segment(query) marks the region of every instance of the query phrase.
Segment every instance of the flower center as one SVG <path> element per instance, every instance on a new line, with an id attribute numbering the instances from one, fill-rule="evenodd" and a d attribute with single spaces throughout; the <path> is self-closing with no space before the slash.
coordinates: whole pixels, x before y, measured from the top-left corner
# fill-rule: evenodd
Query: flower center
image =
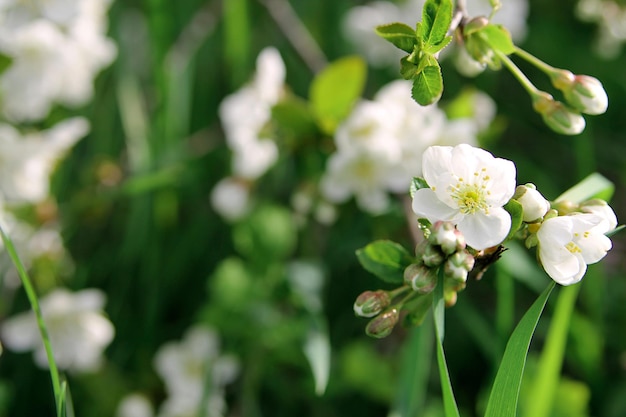
<path id="1" fill-rule="evenodd" d="M 450 186 L 451 196 L 457 203 L 460 212 L 466 215 L 475 213 L 479 211 L 485 212 L 485 214 L 488 214 L 489 205 L 486 200 L 486 195 L 490 195 L 488 190 L 487 192 L 485 182 L 490 178 L 483 173 L 482 178 L 479 178 L 479 183 L 467 183 L 462 177 L 458 178 L 456 184 Z M 480 177 L 480 173 L 474 173 L 475 177 Z"/>
<path id="2" fill-rule="evenodd" d="M 582 253 L 582 251 L 580 247 L 572 241 L 571 241 L 565 245 L 565 248 L 573 254 L 580 253 Z"/>

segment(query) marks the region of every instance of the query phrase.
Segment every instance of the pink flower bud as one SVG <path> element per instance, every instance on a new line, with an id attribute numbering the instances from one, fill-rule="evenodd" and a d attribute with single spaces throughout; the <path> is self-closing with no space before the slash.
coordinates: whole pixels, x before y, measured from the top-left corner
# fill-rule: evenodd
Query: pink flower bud
<path id="1" fill-rule="evenodd" d="M 365 330 L 367 335 L 372 337 L 379 338 L 384 338 L 390 334 L 397 323 L 399 319 L 399 311 L 394 308 L 381 313 L 370 321 L 367 325 Z"/>
<path id="2" fill-rule="evenodd" d="M 437 284 L 437 275 L 436 270 L 423 265 L 412 264 L 407 267 L 404 272 L 404 281 L 411 286 L 413 290 L 421 294 L 427 294 L 433 291 Z"/>
<path id="3" fill-rule="evenodd" d="M 359 295 L 356 300 L 353 307 L 356 315 L 363 317 L 372 317 L 378 314 L 390 304 L 390 298 L 387 292 L 382 290 L 376 291 L 366 291 Z"/>
<path id="4" fill-rule="evenodd" d="M 537 94 L 533 99 L 533 107 L 542 117 L 545 123 L 555 132 L 567 135 L 573 135 L 580 134 L 584 129 L 586 124 L 584 118 L 577 112 L 570 109 L 562 103 L 553 99 L 551 95 L 547 93 Z"/>

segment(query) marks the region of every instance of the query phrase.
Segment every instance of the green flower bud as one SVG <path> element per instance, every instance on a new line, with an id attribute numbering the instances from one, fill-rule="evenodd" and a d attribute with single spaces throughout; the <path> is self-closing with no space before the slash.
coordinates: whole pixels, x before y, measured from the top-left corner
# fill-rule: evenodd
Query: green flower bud
<path id="1" fill-rule="evenodd" d="M 445 259 L 444 255 L 441 251 L 439 247 L 429 244 L 424 247 L 424 251 L 421 255 L 421 258 L 426 266 L 431 267 L 436 267 L 442 264 Z"/>
<path id="2" fill-rule="evenodd" d="M 426 265 L 410 264 L 404 271 L 404 281 L 413 288 L 413 290 L 421 294 L 427 294 L 433 291 L 437 284 L 437 274 L 435 269 L 424 266 Z"/>
<path id="3" fill-rule="evenodd" d="M 365 291 L 358 296 L 353 306 L 355 314 L 361 317 L 372 317 L 378 314 L 390 304 L 391 300 L 387 292 L 382 290 L 375 291 Z"/>
<path id="4" fill-rule="evenodd" d="M 601 82 L 597 79 L 593 77 L 585 75 L 575 75 L 569 71 L 565 70 L 557 70 L 552 75 L 552 81 L 554 86 L 563 92 L 565 98 L 568 104 L 580 112 L 592 115 L 596 115 L 604 113 L 608 106 L 608 97 Z"/>
<path id="5" fill-rule="evenodd" d="M 585 127 L 585 120 L 579 113 L 570 109 L 562 103 L 553 99 L 552 95 L 542 92 L 533 97 L 533 107 L 542 117 L 545 123 L 555 132 L 567 135 L 575 135 L 581 133 Z"/>
<path id="6" fill-rule="evenodd" d="M 437 221 L 432 227 L 432 232 L 429 238 L 429 242 L 433 245 L 437 245 L 441 247 L 442 252 L 446 255 L 449 255 L 459 250 L 465 249 L 466 245 L 465 239 L 461 232 L 457 230 L 453 223 L 449 222 Z"/>
<path id="7" fill-rule="evenodd" d="M 456 282 L 466 282 L 468 274 L 472 269 L 475 261 L 473 256 L 468 251 L 460 251 L 455 253 L 447 259 L 444 265 L 444 275 L 448 278 Z"/>
<path id="8" fill-rule="evenodd" d="M 536 185 L 529 183 L 530 184 L 520 185 L 517 187 L 513 198 L 521 204 L 523 209 L 523 221 L 527 223 L 535 222 L 541 219 L 547 212 L 550 208 L 550 204 L 536 189 Z"/>
<path id="9" fill-rule="evenodd" d="M 371 320 L 367 325 L 365 330 L 367 335 L 376 338 L 384 338 L 390 334 L 397 323 L 399 319 L 399 311 L 395 307 L 380 314 Z"/>

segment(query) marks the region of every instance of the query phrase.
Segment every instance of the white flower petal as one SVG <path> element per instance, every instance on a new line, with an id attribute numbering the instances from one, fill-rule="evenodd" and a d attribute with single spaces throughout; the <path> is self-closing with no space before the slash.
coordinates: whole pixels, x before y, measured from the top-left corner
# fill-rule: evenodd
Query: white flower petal
<path id="1" fill-rule="evenodd" d="M 456 210 L 443 203 L 431 189 L 424 188 L 416 191 L 412 201 L 412 209 L 419 218 L 425 218 L 432 222 L 439 220 L 448 221 L 454 221 L 458 216 L 458 210 Z"/>
<path id="2" fill-rule="evenodd" d="M 458 223 L 457 228 L 463 235 L 468 245 L 477 250 L 480 250 L 495 246 L 503 242 L 510 230 L 511 226 L 511 216 L 502 208 L 495 207 L 491 209 L 489 215 L 482 213 L 477 213 L 471 216 L 466 216 Z"/>

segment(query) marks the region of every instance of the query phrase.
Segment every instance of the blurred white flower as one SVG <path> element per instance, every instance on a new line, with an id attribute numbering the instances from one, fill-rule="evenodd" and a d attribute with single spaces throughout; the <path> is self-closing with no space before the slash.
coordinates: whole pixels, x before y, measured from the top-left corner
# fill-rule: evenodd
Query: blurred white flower
<path id="1" fill-rule="evenodd" d="M 7 203 L 35 203 L 44 199 L 49 195 L 49 184 L 50 176 L 56 164 L 62 157 L 76 142 L 87 134 L 89 130 L 89 124 L 85 118 L 76 117 L 62 121 L 51 128 L 40 132 L 27 133 L 23 135 L 10 125 L 0 123 L 0 193 Z"/>
<path id="2" fill-rule="evenodd" d="M 484 115 L 448 120 L 445 114 L 437 105 L 421 106 L 411 98 L 411 82 L 398 79 L 382 87 L 372 100 L 361 100 L 347 119 L 338 126 L 334 137 L 337 150 L 328 160 L 326 171 L 321 182 L 321 192 L 327 200 L 339 204 L 354 196 L 359 206 L 367 212 L 378 214 L 387 210 L 389 202 L 388 193 L 403 193 L 408 191 L 412 177 L 421 175 L 423 154 L 427 147 L 434 145 L 456 145 L 460 143 L 476 144 L 479 128 L 491 121 L 496 108 L 488 97 L 481 97 L 485 105 L 490 104 Z"/>
<path id="3" fill-rule="evenodd" d="M 104 35 L 107 29 L 106 14 L 110 0 L 36 0 L 28 2 L 11 0 L 0 3 L 0 52 L 8 56 L 13 61 L 0 77 L 1 109 L 9 119 L 18 122 L 43 120 L 55 103 L 76 107 L 87 103 L 93 95 L 93 79 L 100 70 L 111 63 L 116 53 L 115 45 Z"/>
<path id="4" fill-rule="evenodd" d="M 347 201 L 351 196 L 355 197 L 360 208 L 372 214 L 380 214 L 388 208 L 389 198 L 387 194 L 387 176 L 393 167 L 388 159 L 379 156 L 364 149 L 360 149 L 350 153 L 338 152 L 332 155 L 328 161 L 326 171 L 320 184 L 322 194 L 331 202 L 338 203 Z"/>
<path id="5" fill-rule="evenodd" d="M 598 27 L 598 31 L 595 48 L 596 53 L 601 57 L 608 59 L 616 58 L 620 53 L 623 43 L 626 42 L 626 7 L 618 2 L 610 0 L 579 0 L 576 9 L 576 14 L 580 20 L 596 23 Z"/>
<path id="6" fill-rule="evenodd" d="M 214 210 L 224 218 L 231 221 L 239 220 L 249 213 L 250 209 L 249 195 L 250 193 L 248 185 L 244 182 L 233 177 L 227 177 L 222 179 L 216 184 L 211 193 L 211 202 Z"/>
<path id="7" fill-rule="evenodd" d="M 60 369 L 78 372 L 87 372 L 97 370 L 101 363 L 103 351 L 114 338 L 114 326 L 102 313 L 105 302 L 105 294 L 97 289 L 86 289 L 73 293 L 65 289 L 59 288 L 40 299 L 42 313 L 47 327 L 56 364 Z M 34 350 L 35 363 L 42 368 L 48 368 L 48 362 L 34 314 L 30 311 L 7 319 L 2 325 L 0 331 L 5 347 L 11 350 L 19 352 Z"/>
<path id="8" fill-rule="evenodd" d="M 136 393 L 128 395 L 121 400 L 116 411 L 115 417 L 154 417 L 154 410 L 152 404 L 144 395 Z"/>
<path id="9" fill-rule="evenodd" d="M 512 161 L 494 157 L 487 151 L 464 144 L 455 147 L 443 146 L 433 146 L 427 149 L 423 157 L 423 175 L 430 188 L 417 190 L 413 198 L 413 211 L 421 218 L 426 218 L 433 223 L 439 220 L 453 222 L 465 238 L 468 245 L 477 250 L 485 249 L 500 244 L 506 237 L 511 227 L 511 217 L 503 207 L 514 195 L 516 170 Z"/>
<path id="10" fill-rule="evenodd" d="M 271 118 L 271 109 L 279 100 L 283 91 L 285 76 L 285 66 L 279 53 L 274 47 L 267 47 L 259 54 L 256 64 L 256 72 L 252 81 L 234 93 L 224 98 L 220 105 L 219 112 L 228 145 L 233 153 L 233 175 L 251 179 L 256 179 L 265 173 L 276 161 L 278 157 L 278 148 L 273 139 L 265 136 L 263 130 Z"/>
<path id="11" fill-rule="evenodd" d="M 587 265 L 600 261 L 612 247 L 610 239 L 604 235 L 608 230 L 608 223 L 601 217 L 594 214 L 576 214 L 572 215 L 555 217 L 544 221 L 537 233 L 538 243 L 538 254 L 540 262 L 547 273 L 553 280 L 562 285 L 570 285 L 580 281 L 587 270 Z"/>
<path id="12" fill-rule="evenodd" d="M 223 396 L 224 386 L 232 382 L 236 377 L 239 371 L 239 364 L 232 356 L 220 355 L 219 339 L 217 333 L 208 327 L 198 325 L 189 329 L 180 342 L 169 342 L 163 345 L 157 352 L 154 358 L 154 368 L 163 380 L 168 396 L 159 409 L 158 417 L 188 417 L 197 416 L 202 403 L 204 392 L 208 392 L 206 415 L 208 417 L 218 417 L 224 414 L 226 406 Z"/>

